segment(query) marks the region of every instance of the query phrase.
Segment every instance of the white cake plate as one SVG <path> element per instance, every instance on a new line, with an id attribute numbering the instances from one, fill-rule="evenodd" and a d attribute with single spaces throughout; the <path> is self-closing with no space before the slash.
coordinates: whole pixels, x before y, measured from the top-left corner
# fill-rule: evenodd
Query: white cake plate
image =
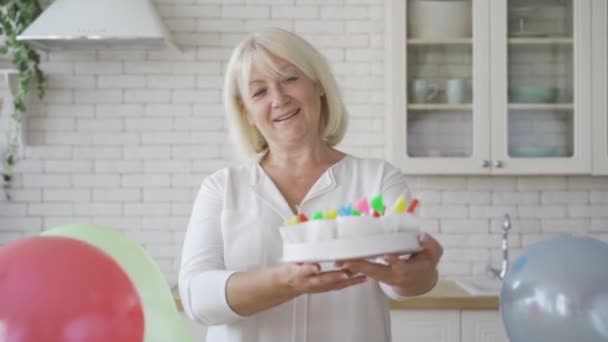
<path id="1" fill-rule="evenodd" d="M 386 234 L 375 236 L 367 236 L 355 239 L 330 240 L 320 241 L 312 243 L 288 244 L 283 244 L 283 262 L 318 262 L 375 257 L 386 254 L 395 253 L 410 254 L 421 250 L 417 232 L 401 232 L 403 233 Z"/>

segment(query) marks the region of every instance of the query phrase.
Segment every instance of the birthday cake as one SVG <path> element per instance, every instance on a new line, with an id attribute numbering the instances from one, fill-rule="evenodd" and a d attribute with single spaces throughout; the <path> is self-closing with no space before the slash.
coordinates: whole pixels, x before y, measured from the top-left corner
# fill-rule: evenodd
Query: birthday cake
<path id="1" fill-rule="evenodd" d="M 382 196 L 376 196 L 369 201 L 365 198 L 332 210 L 315 212 L 309 217 L 302 213 L 285 222 L 283 226 L 279 228 L 283 243 L 283 262 L 316 262 L 358 258 L 367 258 L 390 253 L 411 253 L 419 250 L 420 246 L 418 241 L 419 227 L 419 221 L 413 214 L 418 202 L 417 198 L 407 203 L 405 196 L 400 196 L 390 209 L 384 205 Z"/>

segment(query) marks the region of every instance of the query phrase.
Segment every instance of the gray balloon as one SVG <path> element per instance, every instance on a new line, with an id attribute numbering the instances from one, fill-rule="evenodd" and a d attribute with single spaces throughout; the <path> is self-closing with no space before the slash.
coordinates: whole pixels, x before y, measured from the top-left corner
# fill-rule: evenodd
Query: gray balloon
<path id="1" fill-rule="evenodd" d="M 566 235 L 560 235 L 539 242 L 529 247 L 515 261 L 505 276 L 500 294 L 500 309 L 504 325 L 511 342 L 608 342 L 608 244 L 589 237 Z"/>

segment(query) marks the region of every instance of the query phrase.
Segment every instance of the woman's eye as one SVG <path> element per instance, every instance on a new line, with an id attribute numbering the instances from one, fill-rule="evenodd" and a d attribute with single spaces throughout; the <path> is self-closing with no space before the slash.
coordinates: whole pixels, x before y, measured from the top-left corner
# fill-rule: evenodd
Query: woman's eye
<path id="1" fill-rule="evenodd" d="M 287 83 L 293 82 L 297 80 L 299 78 L 296 76 L 292 76 L 285 79 L 286 84 Z"/>
<path id="2" fill-rule="evenodd" d="M 265 91 L 265 89 L 259 89 L 261 90 L 254 91 L 252 97 L 257 97 L 262 95 Z"/>

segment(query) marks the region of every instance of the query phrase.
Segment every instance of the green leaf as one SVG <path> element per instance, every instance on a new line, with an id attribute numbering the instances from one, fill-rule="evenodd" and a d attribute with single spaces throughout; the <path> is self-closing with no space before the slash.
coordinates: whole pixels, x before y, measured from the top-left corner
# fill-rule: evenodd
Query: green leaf
<path id="1" fill-rule="evenodd" d="M 23 112 L 25 111 L 25 106 L 22 99 L 19 99 L 14 101 L 15 109 L 16 111 Z"/>
<path id="2" fill-rule="evenodd" d="M 27 54 L 28 59 L 33 63 L 35 64 L 39 64 L 40 62 L 40 57 L 38 53 L 34 50 L 30 49 L 28 49 Z"/>
<path id="3" fill-rule="evenodd" d="M 17 44 L 18 41 L 16 40 L 16 36 L 12 35 L 10 35 L 7 40 L 7 42 L 9 45 L 13 45 L 13 46 Z"/>
<path id="4" fill-rule="evenodd" d="M 37 51 L 24 43 L 17 40 L 16 36 L 31 24 L 43 11 L 38 0 L 0 0 L 0 35 L 6 36 L 6 41 L 0 45 L 0 54 L 8 56 L 17 70 L 17 90 L 13 97 L 13 112 L 11 116 L 12 123 L 6 133 L 9 141 L 8 150 L 3 161 L 4 167 L 4 174 L 10 174 L 16 163 L 19 149 L 20 139 L 21 122 L 26 111 L 26 104 L 25 100 L 32 87 L 36 88 L 41 99 L 45 94 L 46 79 L 39 66 L 41 60 L 40 55 Z"/>
<path id="5" fill-rule="evenodd" d="M 13 3 L 14 4 L 10 4 L 7 8 L 7 14 L 9 18 L 18 19 L 19 17 L 18 7 Z"/>
<path id="6" fill-rule="evenodd" d="M 22 118 L 22 112 L 18 110 L 15 110 L 11 116 L 11 117 L 13 120 L 15 128 L 21 124 Z"/>
<path id="7" fill-rule="evenodd" d="M 13 154 L 12 154 L 8 156 L 6 160 L 7 164 L 8 165 L 10 166 L 15 165 L 15 158 Z"/>

